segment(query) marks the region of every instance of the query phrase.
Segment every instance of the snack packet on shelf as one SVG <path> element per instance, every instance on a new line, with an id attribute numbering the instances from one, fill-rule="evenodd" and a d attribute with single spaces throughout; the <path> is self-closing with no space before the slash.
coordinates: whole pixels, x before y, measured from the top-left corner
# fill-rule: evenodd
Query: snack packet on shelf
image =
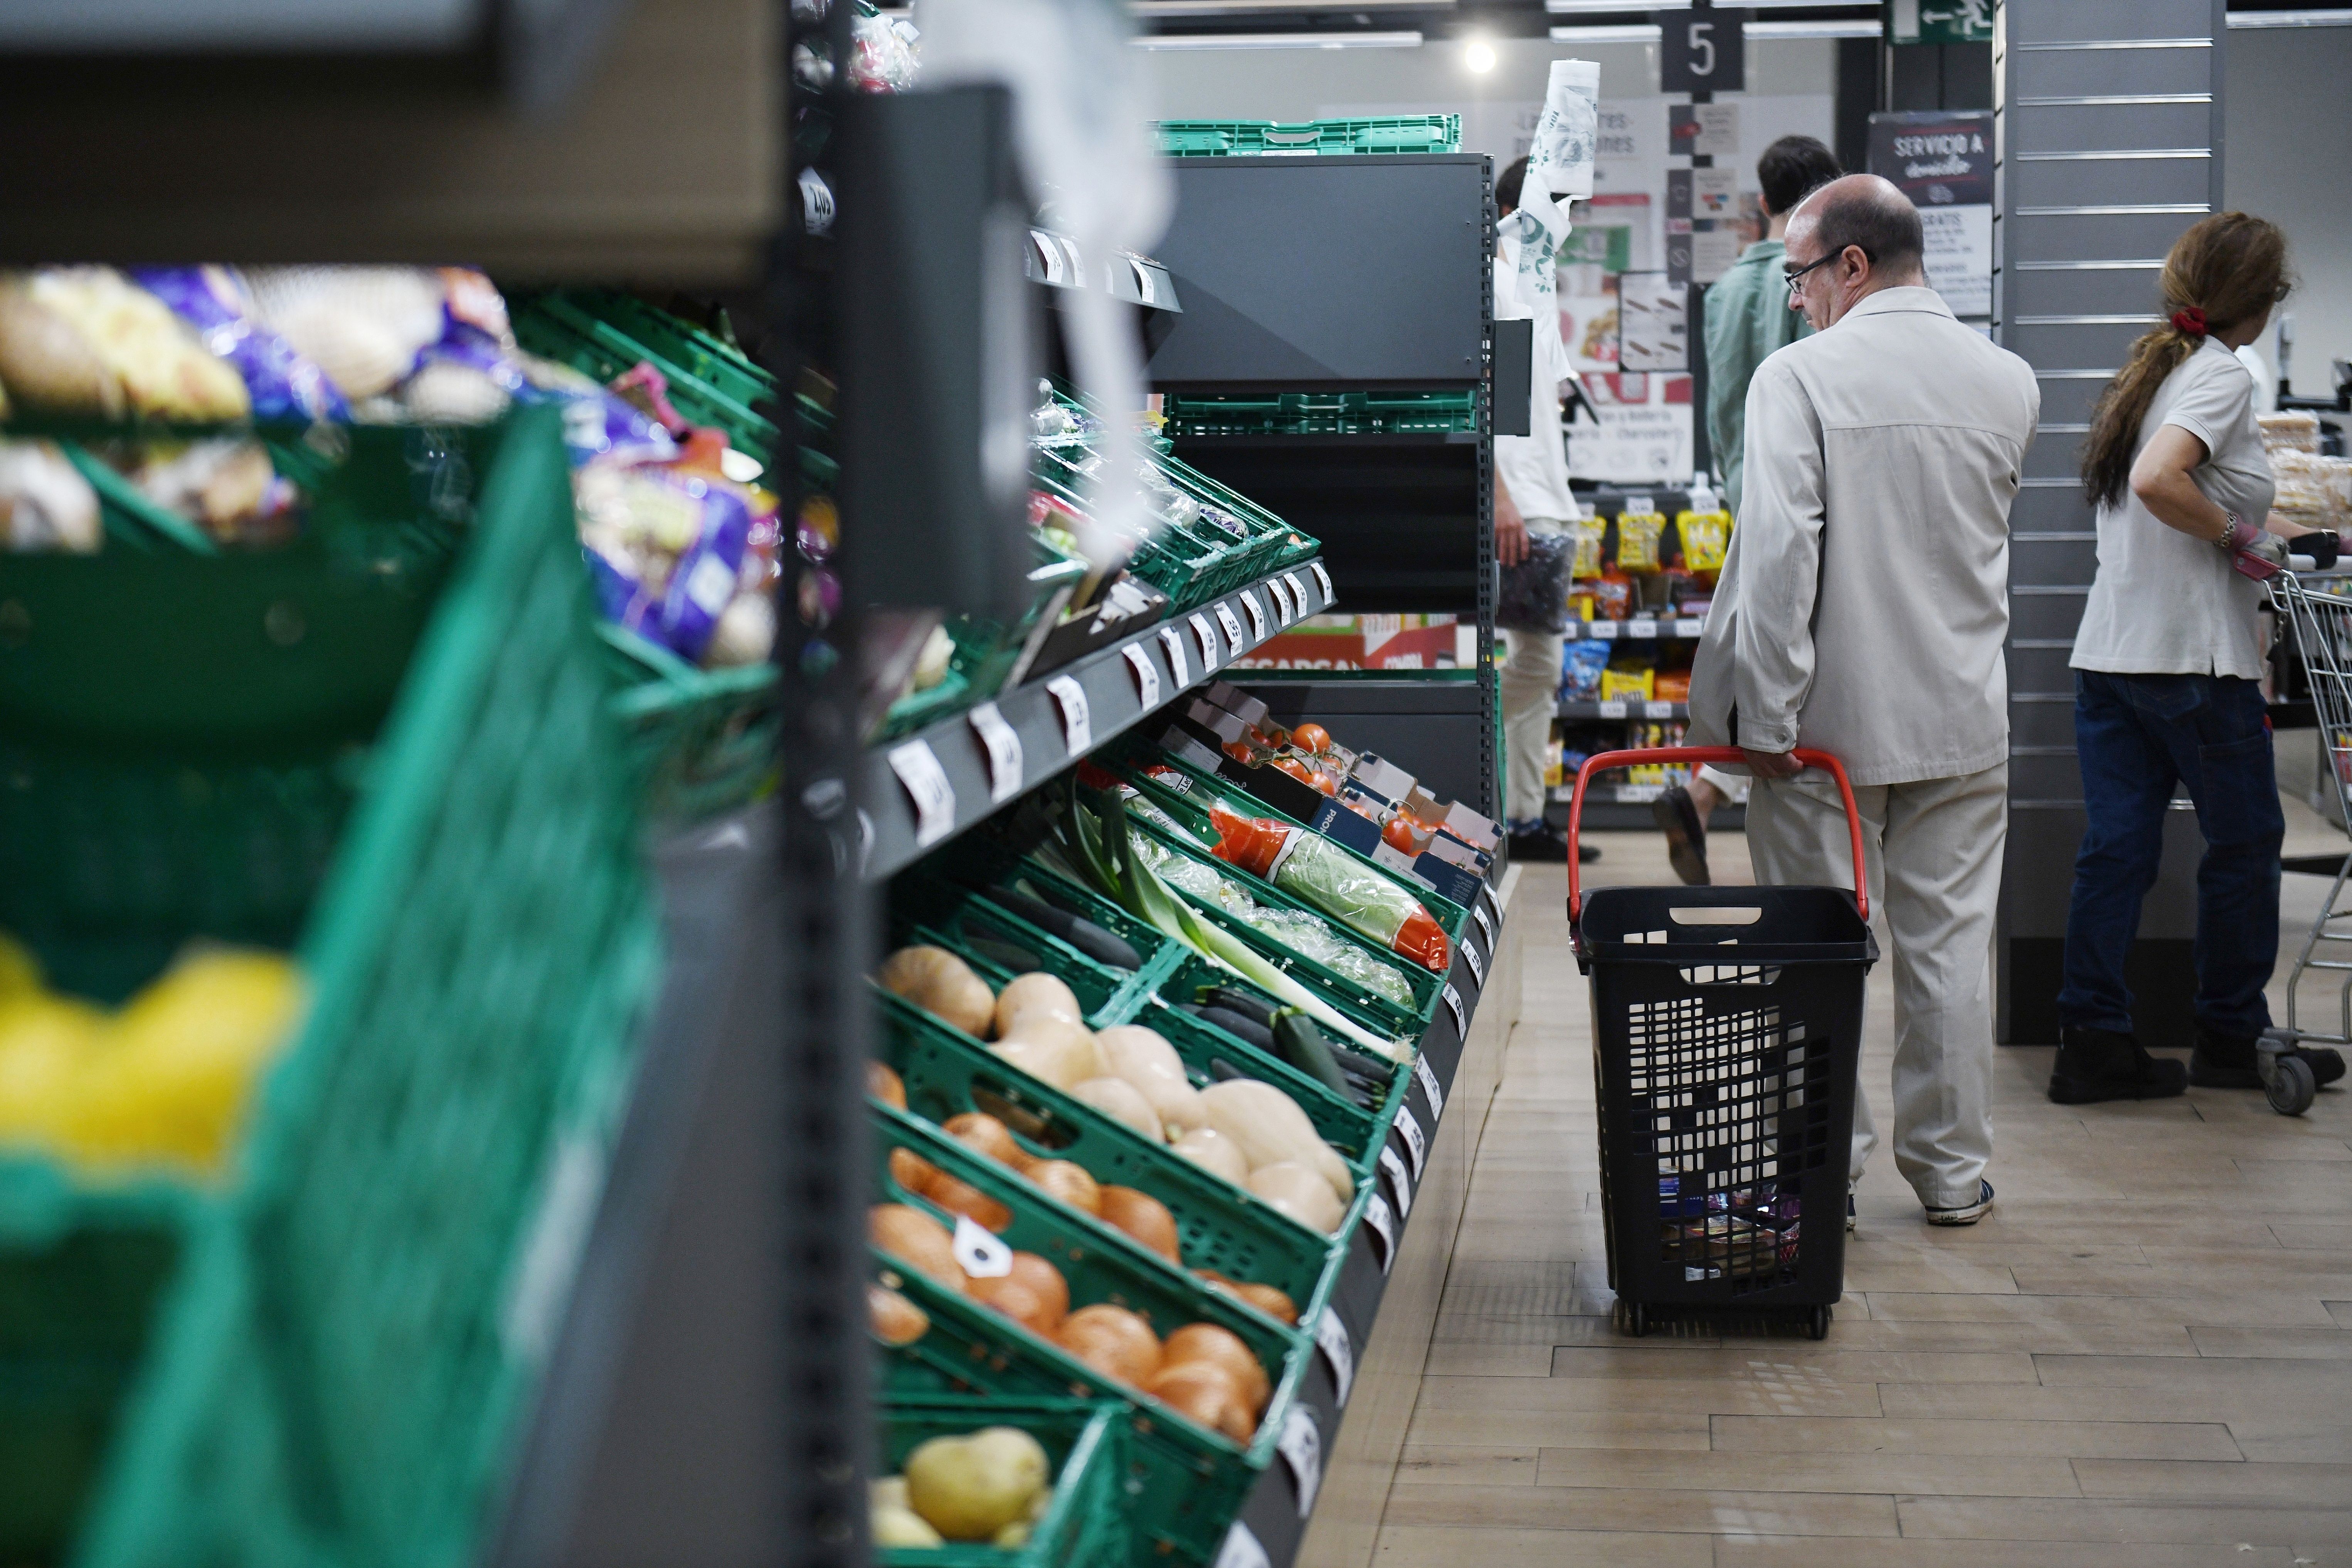
<path id="1" fill-rule="evenodd" d="M 229 268 L 216 265 L 135 268 L 131 276 L 191 327 L 210 352 L 234 368 L 245 383 L 254 417 L 261 421 L 350 421 L 350 405 L 323 370 L 265 324 L 240 278 Z"/>
<path id="2" fill-rule="evenodd" d="M 0 548 L 11 552 L 96 552 L 103 538 L 98 494 L 53 442 L 0 439 Z"/>

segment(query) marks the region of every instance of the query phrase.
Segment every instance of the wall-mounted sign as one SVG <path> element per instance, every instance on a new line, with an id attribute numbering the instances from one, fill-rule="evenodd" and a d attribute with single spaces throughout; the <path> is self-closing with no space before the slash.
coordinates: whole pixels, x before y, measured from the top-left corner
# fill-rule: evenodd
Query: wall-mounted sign
<path id="1" fill-rule="evenodd" d="M 1958 317 L 1986 316 L 1990 313 L 1991 241 L 1994 128 L 1990 111 L 1917 111 L 1871 115 L 1868 170 L 1895 183 L 1916 205 L 1922 217 L 1928 280 Z"/>
<path id="2" fill-rule="evenodd" d="M 1885 40 L 1891 44 L 1953 44 L 1990 42 L 1993 37 L 1992 0 L 1885 0 Z"/>

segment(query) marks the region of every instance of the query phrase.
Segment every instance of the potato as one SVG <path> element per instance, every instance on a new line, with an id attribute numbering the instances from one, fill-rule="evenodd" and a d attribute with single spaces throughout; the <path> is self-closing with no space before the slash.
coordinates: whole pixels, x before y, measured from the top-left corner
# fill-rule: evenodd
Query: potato
<path id="1" fill-rule="evenodd" d="M 996 1003 L 985 982 L 958 956 L 936 946 L 918 945 L 897 950 L 887 958 L 875 977 L 883 987 L 925 1009 L 952 1026 L 976 1037 L 985 1034 Z"/>
<path id="2" fill-rule="evenodd" d="M 1084 1027 L 1084 1013 L 1069 985 L 1055 975 L 1043 972 L 1033 972 L 1014 978 L 994 1002 L 994 1019 L 999 1038 L 1013 1033 L 1013 1026 L 1025 1016 L 1035 1014 L 1060 1018 Z"/>

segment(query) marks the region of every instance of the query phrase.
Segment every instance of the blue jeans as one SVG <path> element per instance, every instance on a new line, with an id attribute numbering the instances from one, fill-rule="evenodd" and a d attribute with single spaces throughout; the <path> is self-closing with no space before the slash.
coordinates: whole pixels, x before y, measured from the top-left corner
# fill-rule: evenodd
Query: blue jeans
<path id="1" fill-rule="evenodd" d="M 2077 754 L 2088 820 L 2075 865 L 2057 1011 L 2063 1024 L 2129 1033 L 2131 998 L 2123 975 L 2144 899 L 2157 879 L 2166 812 L 2177 781 L 2186 786 L 2207 846 L 2198 875 L 2195 1018 L 2216 1034 L 2236 1037 L 2257 1036 L 2271 1022 L 2263 991 L 2273 969 L 2278 943 L 2279 854 L 2284 827 L 2263 698 L 2257 682 L 2235 677 L 2117 674 L 2076 670 Z"/>

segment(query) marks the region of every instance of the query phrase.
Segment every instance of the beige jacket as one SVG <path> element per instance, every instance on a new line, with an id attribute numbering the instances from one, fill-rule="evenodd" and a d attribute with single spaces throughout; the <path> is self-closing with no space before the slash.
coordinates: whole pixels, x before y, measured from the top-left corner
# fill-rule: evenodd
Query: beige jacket
<path id="1" fill-rule="evenodd" d="M 1778 752 L 1802 745 L 1837 754 L 1857 785 L 1966 775 L 2005 761 L 2009 751 L 2003 644 L 2008 631 L 2008 517 L 2039 416 L 2039 388 L 2026 363 L 1957 321 L 1931 289 L 1890 288 L 1864 300 L 1832 328 L 1778 350 L 1759 366 L 1748 394 L 1744 503 L 1693 668 L 1689 742 Z"/>

